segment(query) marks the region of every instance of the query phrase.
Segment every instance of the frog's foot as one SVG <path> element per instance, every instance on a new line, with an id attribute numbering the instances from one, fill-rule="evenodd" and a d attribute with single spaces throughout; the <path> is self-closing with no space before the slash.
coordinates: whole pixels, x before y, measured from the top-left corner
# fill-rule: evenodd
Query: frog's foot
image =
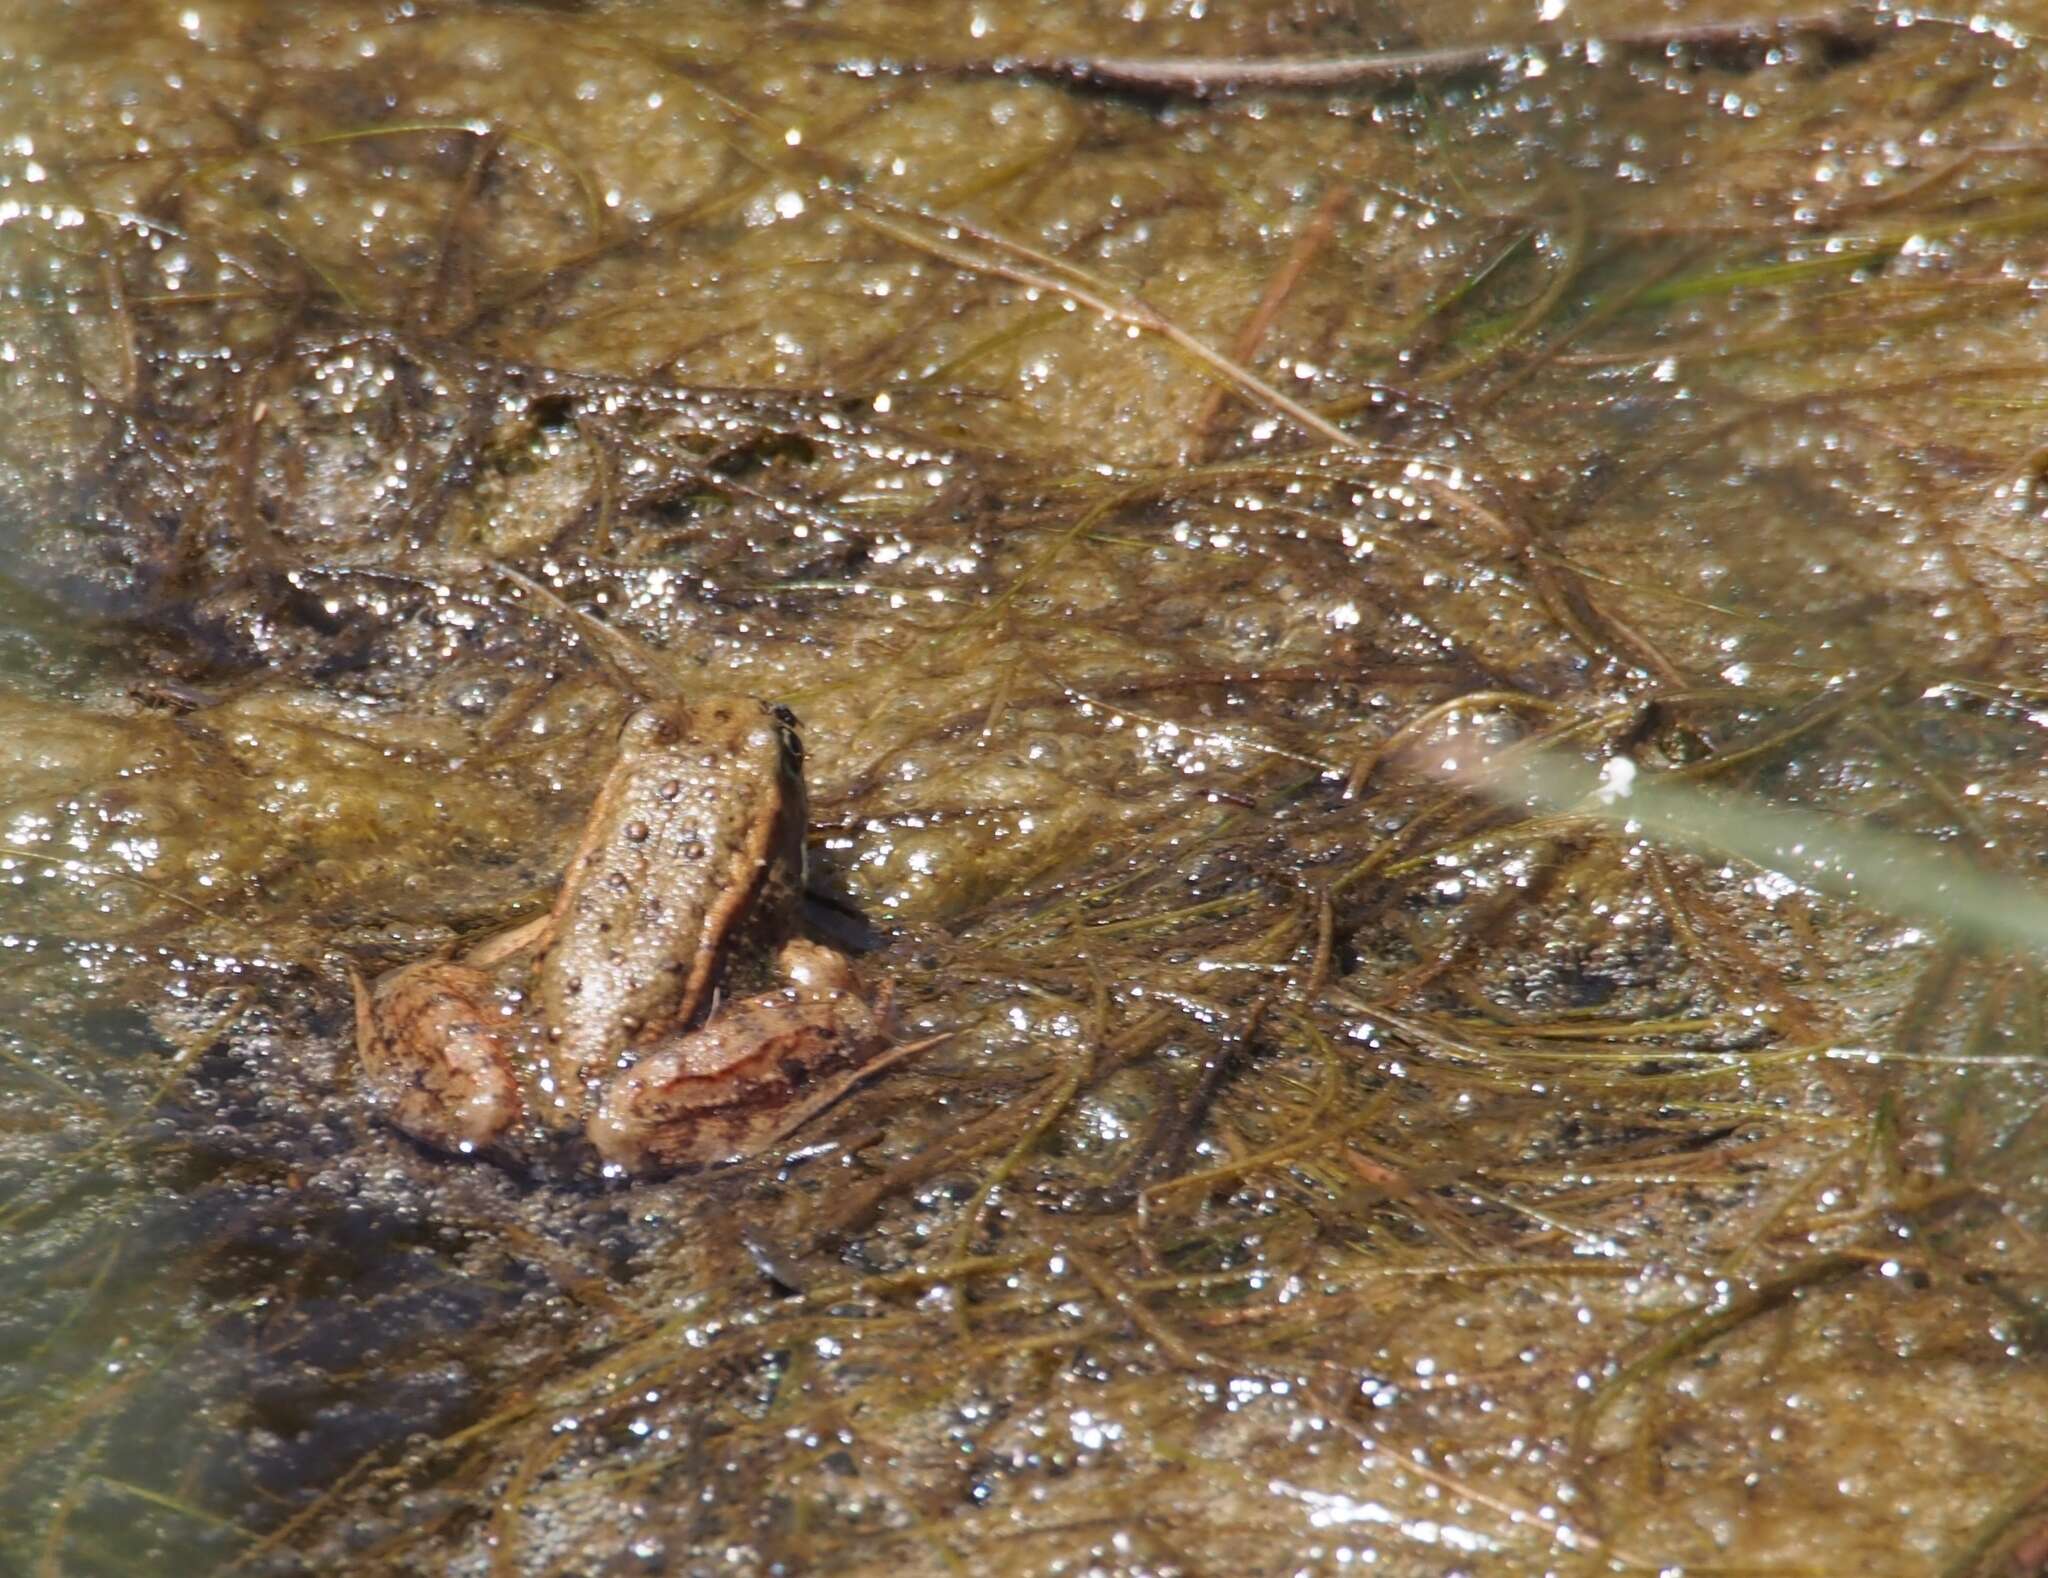
<path id="1" fill-rule="evenodd" d="M 499 1033 L 490 1026 L 490 978 L 478 969 L 435 961 L 404 967 L 371 986 L 353 966 L 358 1054 L 368 1084 L 381 1111 L 401 1131 L 433 1146 L 467 1154 L 494 1145 L 520 1117 L 523 1102 Z"/>
<path id="2" fill-rule="evenodd" d="M 761 1154 L 865 1079 L 914 1048 L 892 1048 L 887 988 L 874 1003 L 860 993 L 854 971 L 843 957 L 817 944 L 795 941 L 784 948 L 778 961 L 790 986 L 727 1004 L 703 1027 L 643 1051 L 634 1065 L 613 1075 L 602 1088 L 586 1131 L 604 1162 L 636 1174 L 742 1159 Z"/>

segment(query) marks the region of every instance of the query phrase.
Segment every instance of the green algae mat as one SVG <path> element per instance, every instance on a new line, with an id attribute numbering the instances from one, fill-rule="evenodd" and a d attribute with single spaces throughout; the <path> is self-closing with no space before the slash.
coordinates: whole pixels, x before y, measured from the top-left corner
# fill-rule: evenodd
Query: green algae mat
<path id="1" fill-rule="evenodd" d="M 2048 1568 L 2048 28 L 2021 0 L 1958 16 L 1886 4 L 1776 13 L 1745 3 L 605 3 L 29 4 L 0 23 L 0 1570 L 45 1578 L 115 1574 L 1853 1574 L 2023 1578 Z M 546 962 L 577 915 L 643 938 L 681 894 L 706 920 L 649 964 L 696 984 L 605 1008 Z M 670 1056 L 725 1123 L 605 1152 L 595 1091 Z M 442 1099 L 514 1041 L 598 1048 L 524 1076 L 522 1119 L 434 1129 L 404 1098 Z M 786 761 L 744 778 L 693 724 L 719 696 L 787 709 Z M 716 810 L 729 879 L 637 811 L 678 781 Z M 773 949 L 797 931 L 852 984 L 782 984 Z M 676 722 L 677 777 L 632 774 L 649 707 Z M 381 1018 L 364 1006 L 406 969 L 445 996 Z M 473 969 L 516 926 L 540 962 Z"/>

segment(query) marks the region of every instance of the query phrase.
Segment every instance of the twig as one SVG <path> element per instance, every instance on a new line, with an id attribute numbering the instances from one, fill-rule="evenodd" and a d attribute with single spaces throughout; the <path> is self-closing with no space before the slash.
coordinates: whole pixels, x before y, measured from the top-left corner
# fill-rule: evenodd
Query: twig
<path id="1" fill-rule="evenodd" d="M 1601 48 L 1639 53 L 1681 47 L 1751 46 L 1801 36 L 1848 41 L 1874 33 L 1872 19 L 1856 9 L 1802 15 L 1640 29 L 1593 37 L 1500 42 L 1339 56 L 1206 59 L 1104 57 L 1024 57 L 967 64 L 963 69 L 987 73 L 1033 75 L 1065 79 L 1083 87 L 1201 98 L 1248 89 L 1306 91 L 1398 83 L 1500 69 L 1545 53 L 1590 55 Z"/>
<path id="2" fill-rule="evenodd" d="M 1224 1084 L 1237 1072 L 1254 1041 L 1273 996 L 1269 992 L 1252 1002 L 1241 1025 L 1225 1037 L 1206 1059 L 1195 1090 L 1186 1102 L 1166 1115 L 1109 1183 L 1083 1194 L 1089 1210 L 1104 1213 L 1121 1211 L 1138 1202 L 1141 1221 L 1147 1213 L 1145 1198 L 1155 1190 L 1166 1190 L 1188 1180 L 1182 1170 L 1199 1131 Z"/>
<path id="3" fill-rule="evenodd" d="M 1230 354 L 1233 360 L 1247 364 L 1304 272 L 1332 235 L 1337 212 L 1351 196 L 1350 184 L 1340 181 L 1327 192 L 1231 345 Z M 1228 398 L 1228 389 L 1222 384 L 1213 384 L 1190 424 L 1190 450 L 1192 459 L 1204 459 L 1210 448 L 1210 430 Z"/>

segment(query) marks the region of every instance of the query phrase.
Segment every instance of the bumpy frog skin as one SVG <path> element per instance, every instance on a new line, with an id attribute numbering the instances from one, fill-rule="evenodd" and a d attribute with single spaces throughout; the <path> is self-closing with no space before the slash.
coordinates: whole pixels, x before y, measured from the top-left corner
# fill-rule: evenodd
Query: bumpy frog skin
<path id="1" fill-rule="evenodd" d="M 631 714 L 550 914 L 481 943 L 457 959 L 418 962 L 356 986 L 357 1049 L 372 1098 L 395 1126 L 426 1143 L 456 1151 L 515 1151 L 535 1129 L 584 1133 L 607 1167 L 641 1174 L 759 1154 L 881 1065 L 891 1036 L 886 989 L 871 1003 L 842 955 L 793 935 L 802 892 L 806 801 L 794 719 L 749 697 L 710 694 L 690 702 L 640 706 Z M 782 986 L 720 1005 L 719 994 L 772 961 Z"/>

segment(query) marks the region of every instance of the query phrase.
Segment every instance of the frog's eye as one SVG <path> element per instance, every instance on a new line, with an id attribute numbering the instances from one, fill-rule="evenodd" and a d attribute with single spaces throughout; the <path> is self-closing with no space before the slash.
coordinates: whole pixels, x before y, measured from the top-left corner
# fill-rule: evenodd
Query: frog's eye
<path id="1" fill-rule="evenodd" d="M 800 734 L 800 726 L 796 715 L 786 706 L 777 703 L 770 709 L 777 722 L 783 754 L 790 766 L 800 769 L 805 759 Z"/>
<path id="2" fill-rule="evenodd" d="M 631 741 L 642 741 L 665 744 L 674 738 L 673 720 L 660 708 L 649 706 L 637 706 L 628 715 L 622 727 L 622 738 Z"/>

